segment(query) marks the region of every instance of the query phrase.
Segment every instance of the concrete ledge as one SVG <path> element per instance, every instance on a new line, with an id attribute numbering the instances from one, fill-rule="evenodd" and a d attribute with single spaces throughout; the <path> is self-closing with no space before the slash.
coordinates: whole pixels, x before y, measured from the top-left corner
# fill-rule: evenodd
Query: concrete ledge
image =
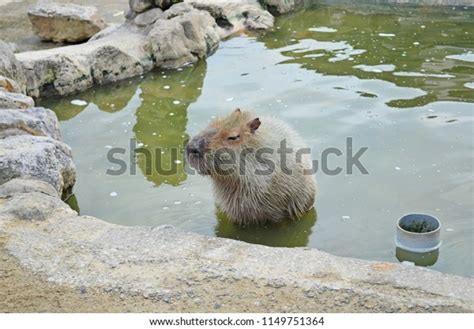
<path id="1" fill-rule="evenodd" d="M 0 200 L 0 236 L 4 237 L 7 252 L 17 258 L 20 264 L 51 283 L 83 289 L 98 289 L 108 292 L 143 298 L 178 309 L 191 309 L 194 303 L 203 311 L 214 311 L 216 305 L 227 311 L 259 310 L 268 311 L 330 312 L 472 312 L 474 308 L 473 279 L 450 275 L 414 266 L 337 257 L 314 249 L 304 248 L 274 248 L 183 232 L 171 226 L 149 227 L 130 227 L 114 225 L 95 218 L 79 216 L 57 198 L 57 203 L 51 202 L 52 195 L 23 191 Z M 34 207 L 44 203 L 50 204 L 48 209 L 39 208 L 38 221 L 21 221 L 14 207 Z"/>

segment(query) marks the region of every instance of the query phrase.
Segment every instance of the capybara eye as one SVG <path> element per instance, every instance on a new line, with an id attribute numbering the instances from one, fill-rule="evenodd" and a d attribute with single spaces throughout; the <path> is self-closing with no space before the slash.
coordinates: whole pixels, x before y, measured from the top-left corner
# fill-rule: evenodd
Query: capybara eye
<path id="1" fill-rule="evenodd" d="M 241 135 L 237 135 L 235 136 L 230 136 L 229 135 L 228 140 L 233 140 L 233 141 L 237 140 L 240 136 Z"/>

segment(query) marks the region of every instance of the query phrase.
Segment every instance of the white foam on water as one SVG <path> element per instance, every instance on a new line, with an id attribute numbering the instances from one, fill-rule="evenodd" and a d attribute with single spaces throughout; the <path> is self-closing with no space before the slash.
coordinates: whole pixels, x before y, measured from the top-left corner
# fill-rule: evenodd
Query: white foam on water
<path id="1" fill-rule="evenodd" d="M 384 37 L 395 37 L 396 35 L 392 33 L 378 33 L 379 36 Z"/>

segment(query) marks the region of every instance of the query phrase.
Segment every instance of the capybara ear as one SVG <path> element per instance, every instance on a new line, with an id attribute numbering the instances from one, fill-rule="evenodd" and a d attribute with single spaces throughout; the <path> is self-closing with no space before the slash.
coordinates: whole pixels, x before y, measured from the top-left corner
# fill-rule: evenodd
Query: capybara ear
<path id="1" fill-rule="evenodd" d="M 239 113 L 241 113 L 241 109 L 240 108 L 236 108 L 234 111 L 234 112 Z"/>
<path id="2" fill-rule="evenodd" d="M 251 133 L 255 133 L 256 130 L 260 127 L 261 123 L 258 117 L 252 120 L 247 124 L 249 128 Z"/>

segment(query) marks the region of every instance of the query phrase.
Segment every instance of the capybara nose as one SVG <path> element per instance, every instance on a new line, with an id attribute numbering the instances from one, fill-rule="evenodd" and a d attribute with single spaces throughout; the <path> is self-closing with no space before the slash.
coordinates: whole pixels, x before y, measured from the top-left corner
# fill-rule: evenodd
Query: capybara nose
<path id="1" fill-rule="evenodd" d="M 197 148 L 188 144 L 186 148 L 186 151 L 188 155 L 198 155 L 200 154 L 200 150 Z"/>
<path id="2" fill-rule="evenodd" d="M 199 139 L 194 138 L 190 140 L 186 147 L 186 151 L 188 155 L 200 155 L 202 152 L 202 146 Z"/>

